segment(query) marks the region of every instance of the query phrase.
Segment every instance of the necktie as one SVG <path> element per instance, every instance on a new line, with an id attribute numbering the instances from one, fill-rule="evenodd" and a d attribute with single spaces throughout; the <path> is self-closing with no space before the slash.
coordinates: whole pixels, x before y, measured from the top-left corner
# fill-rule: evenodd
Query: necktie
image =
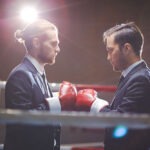
<path id="1" fill-rule="evenodd" d="M 122 75 L 120 77 L 119 84 L 123 81 L 125 77 Z"/>
<path id="2" fill-rule="evenodd" d="M 47 82 L 45 75 L 44 73 L 42 76 L 44 89 L 45 91 L 46 96 L 49 96 L 49 94 Z"/>
<path id="3" fill-rule="evenodd" d="M 117 87 L 117 91 L 116 91 L 113 99 L 110 105 L 111 106 L 112 106 L 115 100 L 115 98 L 117 94 L 117 92 L 120 90 L 118 90 L 122 81 L 123 81 L 125 77 L 122 75 L 121 74 L 120 79 Z"/>

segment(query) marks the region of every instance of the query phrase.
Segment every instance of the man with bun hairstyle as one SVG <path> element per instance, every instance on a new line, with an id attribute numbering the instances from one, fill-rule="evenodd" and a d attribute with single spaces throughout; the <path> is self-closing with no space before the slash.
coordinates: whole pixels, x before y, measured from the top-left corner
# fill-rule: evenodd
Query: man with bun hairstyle
<path id="1" fill-rule="evenodd" d="M 23 59 L 21 63 L 12 70 L 8 78 L 6 85 L 5 94 L 6 108 L 14 109 L 27 110 L 35 110 L 44 111 L 59 112 L 62 110 L 70 110 L 74 109 L 74 107 L 76 96 L 76 91 L 75 86 L 68 82 L 63 82 L 60 87 L 59 92 L 59 96 L 53 96 L 53 95 L 46 77 L 45 69 L 44 68 L 46 64 L 53 65 L 55 62 L 56 57 L 60 50 L 59 45 L 58 30 L 56 26 L 48 21 L 43 19 L 39 19 L 27 25 L 23 30 L 17 30 L 15 34 L 16 39 L 25 46 L 26 50 L 26 54 Z M 15 124 L 17 125 L 7 125 L 5 141 L 4 146 L 4 150 L 60 150 L 60 125 L 52 126 L 54 125 L 48 126 L 49 125 L 43 126 L 21 125 Z"/>
<path id="2" fill-rule="evenodd" d="M 97 98 L 95 93 L 90 90 L 82 90 L 78 92 L 76 103 L 77 110 L 85 110 L 99 112 L 124 113 L 135 113 L 142 114 L 146 113 L 150 114 L 150 70 L 145 62 L 142 58 L 143 47 L 144 43 L 144 37 L 142 33 L 138 27 L 132 22 L 117 25 L 104 32 L 103 39 L 106 46 L 107 54 L 107 58 L 110 62 L 112 66 L 114 71 L 118 71 L 121 72 L 121 76 L 119 84 L 116 92 L 114 97 L 112 101 L 109 105 L 102 105 L 101 101 Z M 115 128 L 106 129 L 105 142 L 104 141 L 105 150 L 150 150 L 150 129 L 129 129 L 126 135 L 118 137 L 114 135 Z"/>

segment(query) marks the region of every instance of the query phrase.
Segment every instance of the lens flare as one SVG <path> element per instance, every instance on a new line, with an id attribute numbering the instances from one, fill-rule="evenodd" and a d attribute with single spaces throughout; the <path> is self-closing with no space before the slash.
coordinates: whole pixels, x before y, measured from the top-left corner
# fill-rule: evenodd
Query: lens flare
<path id="1" fill-rule="evenodd" d="M 113 132 L 113 137 L 116 138 L 120 138 L 124 137 L 127 133 L 128 132 L 128 128 L 126 126 L 122 125 L 117 125 L 119 126 L 116 126 Z"/>
<path id="2" fill-rule="evenodd" d="M 20 14 L 20 18 L 25 22 L 29 22 L 28 23 L 35 21 L 38 17 L 38 14 L 36 9 L 32 7 L 28 6 L 26 7 L 25 7 L 21 10 Z"/>

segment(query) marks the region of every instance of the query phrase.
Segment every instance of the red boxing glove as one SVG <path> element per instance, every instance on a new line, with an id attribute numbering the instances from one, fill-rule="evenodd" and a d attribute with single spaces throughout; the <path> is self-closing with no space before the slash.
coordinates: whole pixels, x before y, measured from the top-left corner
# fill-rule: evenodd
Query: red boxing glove
<path id="1" fill-rule="evenodd" d="M 84 90 L 80 90 L 77 95 L 76 104 L 76 109 L 79 110 L 90 111 L 90 108 L 92 104 L 96 99 L 97 93 L 95 90 L 91 89 L 82 89 Z"/>
<path id="2" fill-rule="evenodd" d="M 59 93 L 59 97 L 62 111 L 63 110 L 74 110 L 75 106 L 76 100 L 77 91 L 75 85 L 74 85 L 69 82 L 65 81 L 64 80 L 60 86 Z"/>
<path id="3" fill-rule="evenodd" d="M 76 102 L 76 109 L 82 111 L 80 110 L 85 111 L 89 111 L 98 112 L 104 107 L 108 105 L 108 102 L 104 100 L 98 98 L 97 96 L 97 92 L 95 90 L 91 89 L 83 89 L 85 90 L 80 90 L 77 95 Z"/>

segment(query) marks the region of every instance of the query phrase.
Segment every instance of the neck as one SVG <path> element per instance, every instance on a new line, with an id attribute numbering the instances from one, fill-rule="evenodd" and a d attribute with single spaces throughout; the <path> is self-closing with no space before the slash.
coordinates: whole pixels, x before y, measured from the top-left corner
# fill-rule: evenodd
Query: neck
<path id="1" fill-rule="evenodd" d="M 40 65 L 41 66 L 44 68 L 46 64 L 42 62 L 41 62 L 36 53 L 33 53 L 35 52 L 31 50 L 31 51 L 27 53 L 36 60 Z"/>
<path id="2" fill-rule="evenodd" d="M 128 65 L 128 67 L 133 64 L 141 60 L 141 58 L 140 57 L 136 57 L 130 61 Z"/>
<path id="3" fill-rule="evenodd" d="M 141 56 L 137 56 L 133 55 L 135 56 L 128 57 L 126 64 L 123 70 L 127 68 L 133 64 L 141 60 L 142 59 Z"/>
<path id="4" fill-rule="evenodd" d="M 32 55 L 29 53 L 27 55 L 29 58 L 31 62 L 32 62 L 39 72 L 43 73 L 44 72 L 44 68 L 45 64 L 39 62 L 38 59 L 37 59 Z"/>

